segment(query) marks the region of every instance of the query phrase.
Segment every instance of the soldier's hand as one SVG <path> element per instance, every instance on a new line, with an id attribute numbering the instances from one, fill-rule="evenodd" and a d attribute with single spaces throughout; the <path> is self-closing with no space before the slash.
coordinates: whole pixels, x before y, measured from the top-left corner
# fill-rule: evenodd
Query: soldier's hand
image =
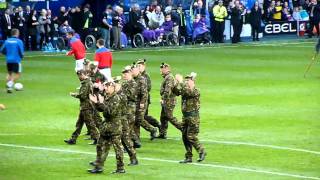
<path id="1" fill-rule="evenodd" d="M 70 96 L 75 97 L 76 95 L 76 93 L 70 92 Z"/>
<path id="2" fill-rule="evenodd" d="M 176 77 L 176 79 L 179 83 L 183 82 L 183 76 L 179 74 L 176 74 L 175 79 Z"/>
<path id="3" fill-rule="evenodd" d="M 93 103 L 97 103 L 98 102 L 97 97 L 97 96 L 93 94 L 89 94 L 89 98 Z"/>
<path id="4" fill-rule="evenodd" d="M 163 100 L 160 100 L 160 104 L 163 105 L 164 101 L 163 103 Z"/>
<path id="5" fill-rule="evenodd" d="M 140 108 L 143 109 L 145 107 L 144 104 L 140 104 Z"/>
<path id="6" fill-rule="evenodd" d="M 104 98 L 100 93 L 98 96 L 99 103 L 103 103 L 104 102 Z"/>

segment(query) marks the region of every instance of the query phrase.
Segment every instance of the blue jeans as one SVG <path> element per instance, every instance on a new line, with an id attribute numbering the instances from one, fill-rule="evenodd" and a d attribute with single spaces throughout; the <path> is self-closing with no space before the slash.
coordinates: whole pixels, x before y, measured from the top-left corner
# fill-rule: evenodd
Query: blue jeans
<path id="1" fill-rule="evenodd" d="M 110 30 L 104 28 L 100 28 L 102 38 L 101 36 L 101 38 L 105 40 L 105 47 L 109 49 L 110 47 Z"/>

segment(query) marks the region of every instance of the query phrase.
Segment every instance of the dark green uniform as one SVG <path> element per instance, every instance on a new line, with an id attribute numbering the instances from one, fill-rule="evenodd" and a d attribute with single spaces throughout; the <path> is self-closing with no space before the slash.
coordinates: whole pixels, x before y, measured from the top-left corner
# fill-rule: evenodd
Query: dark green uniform
<path id="1" fill-rule="evenodd" d="M 148 99 L 147 103 L 145 116 L 145 120 L 153 126 L 159 128 L 160 130 L 160 123 L 154 118 L 148 114 L 149 105 L 151 104 L 151 98 L 150 94 L 152 86 L 151 81 L 151 79 L 149 75 L 146 71 L 142 72 L 141 75 L 145 78 L 147 83 Z"/>
<path id="2" fill-rule="evenodd" d="M 176 103 L 176 95 L 174 92 L 175 84 L 175 80 L 172 74 L 168 73 L 169 74 L 163 75 L 164 79 L 161 85 L 160 93 L 162 102 L 162 106 L 160 120 L 161 124 L 160 133 L 160 137 L 166 137 L 167 133 L 168 125 L 168 121 L 172 123 L 176 128 L 181 130 L 181 125 L 178 121 L 173 115 L 173 113 Z"/>
<path id="3" fill-rule="evenodd" d="M 137 92 L 136 109 L 136 113 L 135 131 L 136 135 L 140 138 L 140 126 L 141 126 L 146 130 L 152 134 L 153 133 L 157 131 L 156 128 L 155 128 L 148 123 L 144 118 L 144 117 L 146 110 L 148 97 L 147 84 L 146 79 L 142 76 L 139 74 L 138 76 L 134 78 L 137 84 Z M 142 109 L 140 106 L 142 103 L 144 106 Z"/>
<path id="4" fill-rule="evenodd" d="M 75 98 L 79 98 L 80 102 L 80 111 L 78 119 L 76 125 L 76 130 L 73 132 L 71 140 L 76 141 L 77 137 L 80 135 L 83 125 L 86 124 L 92 138 L 92 139 L 97 140 L 99 139 L 99 133 L 98 129 L 94 120 L 94 112 L 95 110 L 89 99 L 89 95 L 92 91 L 92 84 L 89 78 L 82 81 L 81 82 L 81 86 L 78 94 L 74 95 Z"/>
<path id="5" fill-rule="evenodd" d="M 127 151 L 130 158 L 130 161 L 136 160 L 136 152 L 134 148 L 133 147 L 133 143 L 130 137 L 130 131 L 128 115 L 128 100 L 127 96 L 122 89 L 117 92 L 121 100 L 120 107 L 122 111 L 121 115 L 122 127 L 122 134 L 121 139 L 122 143 Z"/>
<path id="6" fill-rule="evenodd" d="M 132 80 L 123 82 L 122 87 L 122 89 L 124 93 L 127 97 L 127 119 L 129 124 L 129 128 L 130 132 L 129 131 L 129 136 L 135 143 L 140 144 L 140 140 L 138 136 L 136 134 L 134 129 L 135 127 L 135 118 L 136 110 L 137 92 L 137 84 L 133 78 Z"/>
<path id="7" fill-rule="evenodd" d="M 199 113 L 200 105 L 200 91 L 196 88 L 192 90 L 188 88 L 187 88 L 185 84 L 181 84 L 181 90 L 180 92 L 182 100 L 182 104 L 181 106 L 183 115 L 182 124 L 182 137 L 183 141 L 186 151 L 185 158 L 191 160 L 193 155 L 192 152 L 192 147 L 194 147 L 199 154 L 203 154 L 204 152 L 204 147 L 200 143 L 198 138 L 200 119 Z"/>
<path id="8" fill-rule="evenodd" d="M 107 157 L 111 146 L 113 146 L 115 151 L 117 163 L 117 170 L 124 170 L 123 155 L 123 147 L 121 143 L 122 126 L 121 119 L 121 112 L 122 114 L 121 105 L 121 98 L 115 93 L 105 98 L 104 103 L 97 103 L 96 106 L 99 111 L 103 112 L 104 120 L 102 123 L 101 131 L 101 135 L 98 142 L 97 146 L 97 150 L 96 167 L 98 168 L 102 168 Z"/>

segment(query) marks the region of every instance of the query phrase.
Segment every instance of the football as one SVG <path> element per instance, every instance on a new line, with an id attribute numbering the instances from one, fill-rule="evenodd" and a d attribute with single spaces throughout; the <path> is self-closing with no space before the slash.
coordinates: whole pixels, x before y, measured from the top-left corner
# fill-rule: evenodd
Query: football
<path id="1" fill-rule="evenodd" d="M 6 110 L 4 109 L 6 108 L 4 104 L 0 104 L 0 111 L 2 110 Z"/>
<path id="2" fill-rule="evenodd" d="M 22 91 L 23 89 L 23 84 L 19 83 L 15 83 L 14 88 L 16 91 Z"/>

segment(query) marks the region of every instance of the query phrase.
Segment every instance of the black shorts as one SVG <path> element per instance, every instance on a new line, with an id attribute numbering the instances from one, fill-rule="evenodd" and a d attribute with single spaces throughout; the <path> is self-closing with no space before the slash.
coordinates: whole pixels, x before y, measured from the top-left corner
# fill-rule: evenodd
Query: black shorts
<path id="1" fill-rule="evenodd" d="M 11 72 L 16 73 L 21 73 L 22 68 L 21 70 L 21 64 L 19 63 L 7 63 L 7 69 L 8 73 L 13 73 Z"/>

